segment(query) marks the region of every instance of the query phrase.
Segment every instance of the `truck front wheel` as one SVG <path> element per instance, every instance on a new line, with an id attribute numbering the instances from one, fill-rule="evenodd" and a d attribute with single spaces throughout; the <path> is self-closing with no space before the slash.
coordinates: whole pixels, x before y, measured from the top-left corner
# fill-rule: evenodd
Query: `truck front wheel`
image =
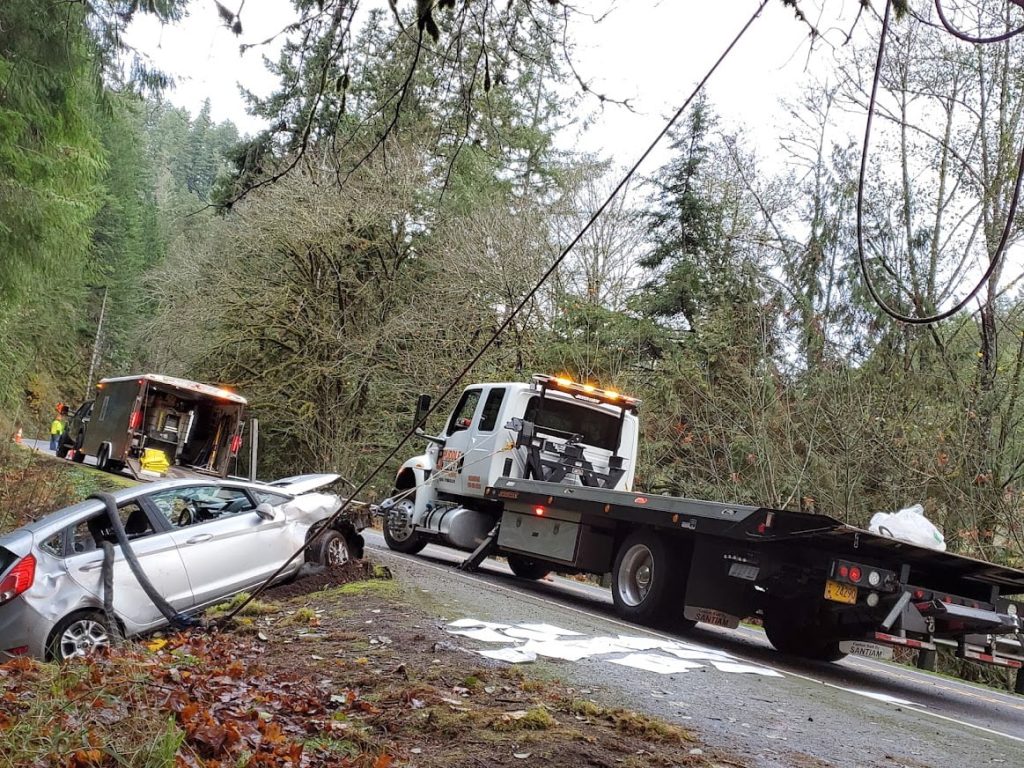
<path id="1" fill-rule="evenodd" d="M 538 580 L 542 579 L 550 573 L 550 567 L 543 562 L 518 555 L 509 554 L 507 558 L 510 570 L 518 577 L 531 580 Z"/>
<path id="2" fill-rule="evenodd" d="M 427 542 L 423 536 L 415 530 L 412 520 L 414 509 L 414 502 L 408 498 L 397 502 L 388 509 L 383 523 L 383 536 L 388 547 L 395 551 L 407 554 L 416 554 L 424 548 Z"/>
<path id="3" fill-rule="evenodd" d="M 659 624 L 671 618 L 670 596 L 681 586 L 681 570 L 671 556 L 665 538 L 656 536 L 652 531 L 639 530 L 627 537 L 618 550 L 613 569 L 612 594 L 616 612 L 625 619 L 648 625 Z M 681 613 L 682 605 L 681 598 L 678 607 Z"/>

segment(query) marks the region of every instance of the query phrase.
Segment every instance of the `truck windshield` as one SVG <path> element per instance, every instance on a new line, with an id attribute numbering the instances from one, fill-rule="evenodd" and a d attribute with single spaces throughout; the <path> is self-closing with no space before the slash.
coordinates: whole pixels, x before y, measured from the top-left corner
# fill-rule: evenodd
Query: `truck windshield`
<path id="1" fill-rule="evenodd" d="M 544 400 L 543 409 L 539 408 L 541 399 L 535 395 L 528 404 L 524 416 L 525 420 L 533 422 L 542 432 L 544 427 L 554 430 L 583 435 L 583 443 L 595 447 L 615 452 L 617 448 L 619 425 L 617 416 L 572 403 L 548 398 Z"/>

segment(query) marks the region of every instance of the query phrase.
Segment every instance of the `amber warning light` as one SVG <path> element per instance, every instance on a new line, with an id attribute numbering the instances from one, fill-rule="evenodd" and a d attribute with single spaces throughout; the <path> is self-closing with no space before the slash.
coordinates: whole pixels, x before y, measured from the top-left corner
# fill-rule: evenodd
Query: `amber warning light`
<path id="1" fill-rule="evenodd" d="M 592 384 L 575 382 L 564 376 L 555 377 L 542 374 L 535 374 L 532 378 L 535 383 L 576 396 L 580 396 L 637 410 L 642 403 L 639 399 L 627 396 L 612 390 L 601 389 Z"/>

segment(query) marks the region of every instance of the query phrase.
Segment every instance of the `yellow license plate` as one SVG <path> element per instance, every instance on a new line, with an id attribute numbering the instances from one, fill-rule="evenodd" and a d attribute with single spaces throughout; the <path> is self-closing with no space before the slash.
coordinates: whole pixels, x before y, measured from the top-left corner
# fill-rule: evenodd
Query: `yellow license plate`
<path id="1" fill-rule="evenodd" d="M 856 604 L 858 591 L 856 586 L 846 584 L 831 580 L 827 580 L 825 586 L 824 597 L 829 600 L 849 604 Z"/>

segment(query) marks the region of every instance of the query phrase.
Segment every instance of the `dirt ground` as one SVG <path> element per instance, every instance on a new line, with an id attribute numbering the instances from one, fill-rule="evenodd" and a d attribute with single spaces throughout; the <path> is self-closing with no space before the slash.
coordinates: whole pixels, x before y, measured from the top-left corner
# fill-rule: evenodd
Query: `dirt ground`
<path id="1" fill-rule="evenodd" d="M 707 749 L 682 729 L 619 709 L 609 709 L 588 698 L 586 693 L 555 682 L 530 679 L 520 669 L 489 661 L 464 648 L 434 620 L 414 606 L 396 583 L 386 578 L 352 580 L 373 575 L 374 567 L 356 560 L 343 568 L 320 573 L 264 593 L 275 609 L 245 617 L 235 632 L 258 638 L 255 649 L 259 665 L 272 675 L 327 686 L 331 699 L 350 702 L 344 718 L 335 721 L 334 739 L 352 744 L 349 751 L 378 756 L 369 764 L 435 767 L 466 766 L 743 766 L 743 760 Z"/>

